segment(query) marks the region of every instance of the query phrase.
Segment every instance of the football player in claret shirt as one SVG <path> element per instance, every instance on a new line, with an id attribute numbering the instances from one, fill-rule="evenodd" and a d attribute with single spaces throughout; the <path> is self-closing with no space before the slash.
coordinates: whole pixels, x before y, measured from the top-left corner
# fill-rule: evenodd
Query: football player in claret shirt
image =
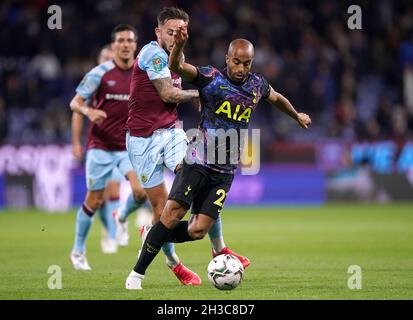
<path id="1" fill-rule="evenodd" d="M 163 172 L 165 167 L 174 173 L 186 153 L 188 141 L 184 130 L 178 126 L 177 104 L 198 99 L 199 95 L 198 90 L 181 90 L 181 77 L 169 71 L 168 64 L 168 54 L 173 49 L 174 37 L 180 25 L 188 22 L 189 18 L 187 13 L 175 7 L 169 7 L 164 9 L 157 15 L 158 25 L 155 31 L 158 41 L 153 41 L 144 46 L 139 53 L 135 62 L 131 84 L 129 107 L 129 115 L 127 125 L 127 147 L 131 161 L 152 205 L 154 216 L 154 222 L 158 221 L 167 201 L 168 195 L 165 185 Z M 166 243 L 162 248 L 165 255 L 167 264 L 183 285 L 198 285 L 202 283 L 198 275 L 183 265 L 176 254 L 172 243 Z M 236 255 L 224 245 L 221 228 L 221 221 L 217 220 L 209 233 L 214 253 L 229 253 Z M 141 230 L 143 241 L 151 226 L 147 226 Z M 245 267 L 250 263 L 247 258 L 237 255 L 243 262 Z"/>
<path id="2" fill-rule="evenodd" d="M 120 209 L 120 188 L 121 182 L 125 179 L 118 167 L 114 167 L 111 177 L 106 186 L 104 193 L 104 201 L 98 211 L 103 227 L 101 241 L 102 252 L 108 254 L 116 253 L 118 250 L 118 245 L 124 247 L 128 245 L 129 236 L 127 230 L 127 223 L 121 224 L 121 228 L 117 227 L 115 219 L 113 217 L 113 212 L 118 209 L 122 211 L 122 209 L 127 209 L 125 204 Z M 72 136 L 72 154 L 77 160 L 81 160 L 84 155 L 84 149 L 82 145 L 82 132 L 84 121 L 84 115 L 73 111 L 71 124 Z M 99 65 L 107 61 L 112 60 L 114 54 L 110 43 L 101 49 L 97 61 Z M 150 216 L 151 212 L 146 206 L 142 206 L 137 213 L 143 219 Z M 97 102 L 94 95 L 91 101 L 85 102 L 89 105 L 96 106 Z M 88 134 L 93 126 L 93 122 L 89 122 Z M 128 197 L 130 202 L 133 198 Z"/>
<path id="3" fill-rule="evenodd" d="M 149 232 L 144 243 L 136 265 L 126 280 L 126 287 L 130 289 L 142 289 L 141 283 L 147 268 L 163 244 L 168 241 L 177 243 L 202 239 L 214 224 L 221 211 L 228 192 L 232 184 L 234 172 L 237 166 L 233 156 L 238 156 L 235 160 L 239 160 L 240 144 L 234 144 L 237 150 L 233 150 L 234 146 L 226 143 L 213 145 L 215 149 L 212 155 L 223 151 L 227 156 L 223 163 L 209 156 L 207 150 L 211 142 L 215 141 L 218 134 L 225 134 L 229 130 L 239 131 L 248 128 L 252 112 L 257 108 L 259 101 L 263 99 L 276 106 L 295 120 L 301 127 L 306 128 L 311 124 L 311 118 L 306 114 L 297 112 L 287 99 L 273 89 L 262 75 L 250 71 L 254 56 L 254 47 L 250 42 L 244 39 L 236 39 L 230 43 L 226 58 L 227 67 L 222 71 L 212 66 L 202 67 L 196 67 L 183 61 L 183 48 L 188 38 L 187 25 L 183 24 L 175 34 L 174 46 L 169 58 L 169 65 L 172 70 L 181 76 L 184 81 L 190 82 L 199 88 L 201 105 L 201 118 L 197 137 L 190 142 L 187 155 L 178 171 L 169 195 L 169 199 L 161 216 L 160 221 L 153 226 Z M 192 205 L 192 213 L 188 222 L 181 220 Z"/>
<path id="4" fill-rule="evenodd" d="M 105 199 L 98 211 L 103 227 L 101 242 L 102 253 L 116 253 L 118 245 L 116 239 L 116 226 L 115 221 L 112 217 L 112 211 L 119 207 L 119 187 L 120 181 L 113 179 L 113 177 L 118 177 L 118 170 L 115 168 L 111 179 L 108 183 L 105 190 Z M 81 140 L 84 121 L 84 115 L 73 111 L 71 125 L 72 137 L 72 155 L 79 161 L 83 159 L 84 151 Z M 104 46 L 101 50 L 98 56 L 98 65 L 107 61 L 113 59 L 113 53 L 110 44 Z M 93 106 L 95 101 L 86 101 L 87 104 Z M 89 131 L 92 124 L 93 123 L 89 123 Z"/>
<path id="5" fill-rule="evenodd" d="M 117 25 L 112 32 L 112 48 L 114 52 L 114 58 L 97 66 L 87 73 L 76 89 L 76 94 L 70 104 L 71 110 L 87 116 L 92 123 L 87 143 L 86 164 L 86 182 L 88 190 L 84 202 L 77 212 L 74 245 L 70 256 L 73 266 L 76 270 L 91 270 L 86 257 L 86 240 L 92 221 L 93 214 L 101 207 L 104 200 L 104 190 L 112 175 L 113 168 L 117 167 L 120 171 L 130 182 L 132 191 L 127 202 L 131 211 L 140 207 L 146 199 L 146 195 L 138 180 L 128 157 L 125 144 L 124 128 L 127 118 L 129 92 L 135 53 L 137 46 L 137 32 L 131 25 Z M 90 108 L 85 102 L 93 97 L 96 101 L 96 106 Z"/>

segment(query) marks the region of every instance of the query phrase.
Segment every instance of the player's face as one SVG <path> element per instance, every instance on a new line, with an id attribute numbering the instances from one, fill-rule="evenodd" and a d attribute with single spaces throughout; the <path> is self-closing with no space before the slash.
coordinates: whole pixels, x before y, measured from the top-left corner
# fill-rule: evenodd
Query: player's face
<path id="1" fill-rule="evenodd" d="M 119 58 L 119 59 L 126 60 L 133 59 L 137 46 L 134 33 L 131 31 L 122 31 L 117 33 L 116 34 L 115 40 L 112 44 L 112 48 L 115 56 Z"/>
<path id="2" fill-rule="evenodd" d="M 158 40 L 158 42 L 163 49 L 169 53 L 172 49 L 174 45 L 174 36 L 181 26 L 185 24 L 184 20 L 178 19 L 171 19 L 166 21 L 163 25 L 157 27 L 155 30 Z"/>
<path id="3" fill-rule="evenodd" d="M 101 64 L 113 58 L 113 51 L 107 48 L 103 48 L 105 49 L 102 49 L 99 55 L 98 60 L 98 64 Z"/>
<path id="4" fill-rule="evenodd" d="M 248 76 L 249 72 L 250 72 L 253 60 L 253 56 L 249 50 L 237 49 L 227 55 L 226 56 L 227 69 L 227 73 L 230 79 L 235 82 L 244 82 Z"/>

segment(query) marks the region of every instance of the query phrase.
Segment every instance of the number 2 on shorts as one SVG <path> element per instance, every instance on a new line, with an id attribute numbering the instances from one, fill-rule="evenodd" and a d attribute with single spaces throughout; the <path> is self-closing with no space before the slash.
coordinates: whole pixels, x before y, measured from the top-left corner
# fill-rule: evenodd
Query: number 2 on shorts
<path id="1" fill-rule="evenodd" d="M 220 196 L 215 202 L 214 200 L 214 204 L 215 204 L 220 207 L 222 208 L 223 206 L 223 202 L 222 202 L 225 198 L 226 197 L 226 193 L 224 189 L 219 189 L 219 191 L 218 189 L 216 193 L 219 197 Z"/>

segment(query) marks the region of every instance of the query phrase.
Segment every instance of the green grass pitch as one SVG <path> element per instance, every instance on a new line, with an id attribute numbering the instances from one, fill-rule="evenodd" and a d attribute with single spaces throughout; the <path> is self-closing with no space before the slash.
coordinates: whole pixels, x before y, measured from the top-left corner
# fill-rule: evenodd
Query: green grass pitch
<path id="1" fill-rule="evenodd" d="M 335 205 L 309 208 L 225 208 L 222 216 L 226 243 L 234 250 L 249 257 L 252 262 L 241 285 L 233 291 L 219 291 L 209 284 L 206 275 L 206 267 L 211 259 L 210 246 L 207 238 L 200 241 L 176 245 L 176 249 L 183 262 L 201 276 L 203 283 L 200 287 L 183 287 L 165 265 L 163 257 L 160 253 L 147 272 L 142 291 L 128 291 L 124 289 L 124 280 L 134 265 L 140 244 L 137 230 L 132 226 L 136 216 L 131 216 L 130 224 L 131 240 L 128 248 L 122 248 L 118 254 L 104 256 L 100 249 L 100 220 L 96 217 L 88 240 L 88 259 L 93 271 L 88 272 L 74 271 L 69 260 L 74 234 L 75 212 L 67 214 L 48 214 L 37 211 L 0 211 L 0 299 L 219 299 L 413 299 L 413 204 L 373 205 Z M 347 268 L 351 265 L 359 265 L 362 271 L 362 290 L 350 290 L 347 285 L 350 275 Z M 52 265 L 59 265 L 62 271 L 62 289 L 48 289 L 48 267 Z"/>

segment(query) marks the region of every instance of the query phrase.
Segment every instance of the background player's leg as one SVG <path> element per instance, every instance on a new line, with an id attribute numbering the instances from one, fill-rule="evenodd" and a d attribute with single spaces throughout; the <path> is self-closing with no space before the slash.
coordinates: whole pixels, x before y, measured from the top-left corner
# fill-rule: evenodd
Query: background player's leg
<path id="1" fill-rule="evenodd" d="M 118 168 L 121 173 L 126 177 L 130 184 L 132 192 L 128 197 L 126 202 L 120 209 L 114 210 L 114 214 L 116 226 L 116 238 L 119 245 L 124 247 L 128 245 L 129 237 L 127 219 L 128 216 L 143 205 L 147 198 L 146 194 L 139 182 L 136 174 L 134 170 L 126 152 L 119 155 L 119 160 Z"/>
<path id="2" fill-rule="evenodd" d="M 92 222 L 92 218 L 94 214 L 102 205 L 104 198 L 104 190 L 110 177 L 114 163 L 113 154 L 104 150 L 94 149 L 89 149 L 86 155 L 86 182 L 88 191 L 87 192 L 84 203 L 78 212 L 77 216 L 75 242 L 73 250 L 70 257 L 75 269 L 90 270 L 86 257 L 86 239 Z"/>
<path id="3" fill-rule="evenodd" d="M 103 202 L 101 207 L 100 207 L 98 211 L 99 215 L 99 217 L 101 221 L 103 228 L 103 230 L 106 234 L 107 237 L 108 233 L 108 223 L 106 214 L 105 209 L 106 203 L 106 199 L 108 198 L 106 194 L 107 194 L 107 190 L 105 189 L 104 193 L 104 197 L 105 201 Z"/>
<path id="4" fill-rule="evenodd" d="M 71 255 L 71 259 L 75 269 L 90 270 L 90 266 L 88 264 L 85 256 L 86 248 L 86 239 L 89 232 L 92 221 L 93 216 L 95 212 L 101 205 L 103 201 L 103 189 L 95 191 L 88 190 L 84 204 L 78 209 L 76 220 L 75 237 L 73 249 Z"/>
<path id="5" fill-rule="evenodd" d="M 120 200 L 119 202 L 120 196 L 119 194 L 120 190 L 120 182 L 117 180 L 109 180 L 104 192 L 104 201 L 102 205 L 98 211 L 103 224 L 105 228 L 102 231 L 102 235 L 101 246 L 103 253 L 115 253 L 118 251 L 116 239 L 116 223 L 114 219 L 112 214 L 119 206 Z"/>
<path id="6" fill-rule="evenodd" d="M 116 238 L 116 224 L 113 218 L 112 214 L 120 205 L 120 182 L 112 180 L 110 180 L 106 188 L 107 196 L 105 199 L 104 208 L 106 218 L 108 222 L 108 228 L 109 238 L 115 240 Z"/>
<path id="7" fill-rule="evenodd" d="M 133 170 L 128 172 L 127 172 L 126 176 L 129 181 L 131 186 L 132 192 L 128 197 L 126 202 L 119 210 L 119 218 L 121 222 L 125 222 L 128 216 L 133 212 L 141 207 L 145 202 L 147 198 L 146 193 L 140 184 L 137 177 L 135 172 Z"/>
<path id="8" fill-rule="evenodd" d="M 100 219 L 102 224 L 101 243 L 101 248 L 103 253 L 107 253 L 107 252 L 106 248 L 109 241 L 108 219 L 108 218 L 106 214 L 107 210 L 106 201 L 104 201 L 102 205 L 98 210 L 98 215 Z M 103 197 L 106 198 L 106 196 Z"/>
<path id="9" fill-rule="evenodd" d="M 80 219 L 82 222 L 80 227 L 82 231 L 79 237 L 85 240 L 89 231 L 92 218 L 94 214 L 101 206 L 103 202 L 103 196 L 104 190 L 88 190 L 86 196 L 84 204 L 80 208 L 78 212 L 78 217 L 80 213 Z M 80 240 L 80 248 L 84 249 L 85 247 L 84 241 Z M 78 250 L 81 251 L 86 251 L 84 250 Z"/>

